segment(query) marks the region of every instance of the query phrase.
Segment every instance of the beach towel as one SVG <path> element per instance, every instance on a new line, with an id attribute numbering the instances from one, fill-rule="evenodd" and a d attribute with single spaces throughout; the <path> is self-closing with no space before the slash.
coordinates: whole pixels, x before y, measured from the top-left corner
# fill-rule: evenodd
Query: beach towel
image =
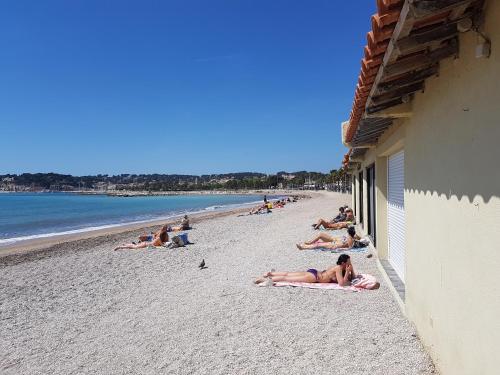
<path id="1" fill-rule="evenodd" d="M 178 235 L 176 235 L 171 237 L 171 241 L 169 241 L 165 243 L 161 246 L 154 246 L 152 245 L 148 246 L 148 249 L 163 249 L 167 248 L 168 249 L 180 247 L 184 247 L 185 245 L 192 244 L 189 240 L 188 237 L 187 233 L 182 233 Z"/>
<path id="2" fill-rule="evenodd" d="M 360 248 L 342 248 L 334 249 L 326 247 L 320 247 L 313 250 L 320 251 L 329 251 L 332 253 L 337 253 L 350 252 L 361 253 L 366 252 L 368 251 L 368 247 Z M 323 242 L 318 242 L 315 244 L 323 244 Z"/>
<path id="3" fill-rule="evenodd" d="M 279 287 L 289 286 L 292 287 L 299 287 L 313 289 L 336 290 L 343 290 L 355 292 L 359 292 L 359 289 L 353 286 L 347 286 L 343 287 L 336 283 L 317 283 L 295 282 L 275 282 L 272 286 Z"/>
<path id="4" fill-rule="evenodd" d="M 376 289 L 379 287 L 379 284 L 374 276 L 367 274 L 359 274 L 352 282 L 350 286 L 341 286 L 336 283 L 317 283 L 295 282 L 275 282 L 272 286 L 281 287 L 288 286 L 295 287 L 299 287 L 313 289 L 336 290 L 344 290 L 348 291 L 357 292 L 363 289 L 367 290 Z"/>

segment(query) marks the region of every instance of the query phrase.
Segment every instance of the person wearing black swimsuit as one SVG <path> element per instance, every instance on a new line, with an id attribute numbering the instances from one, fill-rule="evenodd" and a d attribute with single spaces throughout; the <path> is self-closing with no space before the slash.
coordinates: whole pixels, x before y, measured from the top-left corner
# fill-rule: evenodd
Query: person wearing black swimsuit
<path id="1" fill-rule="evenodd" d="M 278 282 L 282 281 L 289 282 L 324 283 L 337 283 L 341 286 L 348 285 L 356 275 L 350 260 L 350 256 L 346 254 L 341 254 L 337 261 L 337 265 L 320 272 L 315 269 L 309 269 L 304 272 L 270 272 L 255 280 L 256 285 L 263 283 L 270 278 L 274 282 Z"/>

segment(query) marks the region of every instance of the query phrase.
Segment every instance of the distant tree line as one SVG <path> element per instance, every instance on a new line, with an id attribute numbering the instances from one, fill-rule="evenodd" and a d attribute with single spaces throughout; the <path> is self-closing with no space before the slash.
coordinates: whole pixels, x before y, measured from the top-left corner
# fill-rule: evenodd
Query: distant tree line
<path id="1" fill-rule="evenodd" d="M 11 190 L 19 188 L 26 190 L 51 190 L 55 191 L 74 190 L 104 190 L 108 189 L 117 190 L 148 191 L 183 191 L 229 189 L 233 190 L 248 189 L 289 188 L 300 188 L 306 185 L 313 185 L 318 187 L 340 184 L 345 177 L 343 171 L 333 170 L 329 173 L 311 172 L 306 171 L 290 172 L 281 171 L 275 174 L 268 175 L 263 173 L 245 172 L 221 174 L 198 175 L 162 174 L 133 174 L 81 176 L 76 176 L 53 173 L 29 173 L 0 175 L 0 190 Z"/>

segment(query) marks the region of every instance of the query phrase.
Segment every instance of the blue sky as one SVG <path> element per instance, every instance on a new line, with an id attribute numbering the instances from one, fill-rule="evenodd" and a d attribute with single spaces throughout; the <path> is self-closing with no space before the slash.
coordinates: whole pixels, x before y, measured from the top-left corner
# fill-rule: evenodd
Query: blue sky
<path id="1" fill-rule="evenodd" d="M 252 171 L 271 173 L 281 170 L 327 171 L 338 168 L 345 150 L 340 140 L 340 123 L 348 117 L 371 16 L 375 11 L 375 1 L 291 0 L 218 0 L 122 1 L 97 0 L 25 1 L 4 2 L 0 20 L 0 173 L 53 172 L 74 174 L 165 173 L 195 174 Z"/>

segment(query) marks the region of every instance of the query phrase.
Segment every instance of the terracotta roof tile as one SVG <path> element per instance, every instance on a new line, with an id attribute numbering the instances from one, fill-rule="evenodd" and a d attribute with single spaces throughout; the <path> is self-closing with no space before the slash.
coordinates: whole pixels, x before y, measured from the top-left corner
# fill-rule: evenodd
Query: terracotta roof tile
<path id="1" fill-rule="evenodd" d="M 377 0 L 377 6 L 378 12 L 371 17 L 372 30 L 367 33 L 367 44 L 364 49 L 364 57 L 361 62 L 361 69 L 356 88 L 346 136 L 347 142 L 350 142 L 355 132 L 357 126 L 364 112 L 364 108 L 372 86 L 381 64 L 382 60 L 399 17 L 404 0 Z"/>

